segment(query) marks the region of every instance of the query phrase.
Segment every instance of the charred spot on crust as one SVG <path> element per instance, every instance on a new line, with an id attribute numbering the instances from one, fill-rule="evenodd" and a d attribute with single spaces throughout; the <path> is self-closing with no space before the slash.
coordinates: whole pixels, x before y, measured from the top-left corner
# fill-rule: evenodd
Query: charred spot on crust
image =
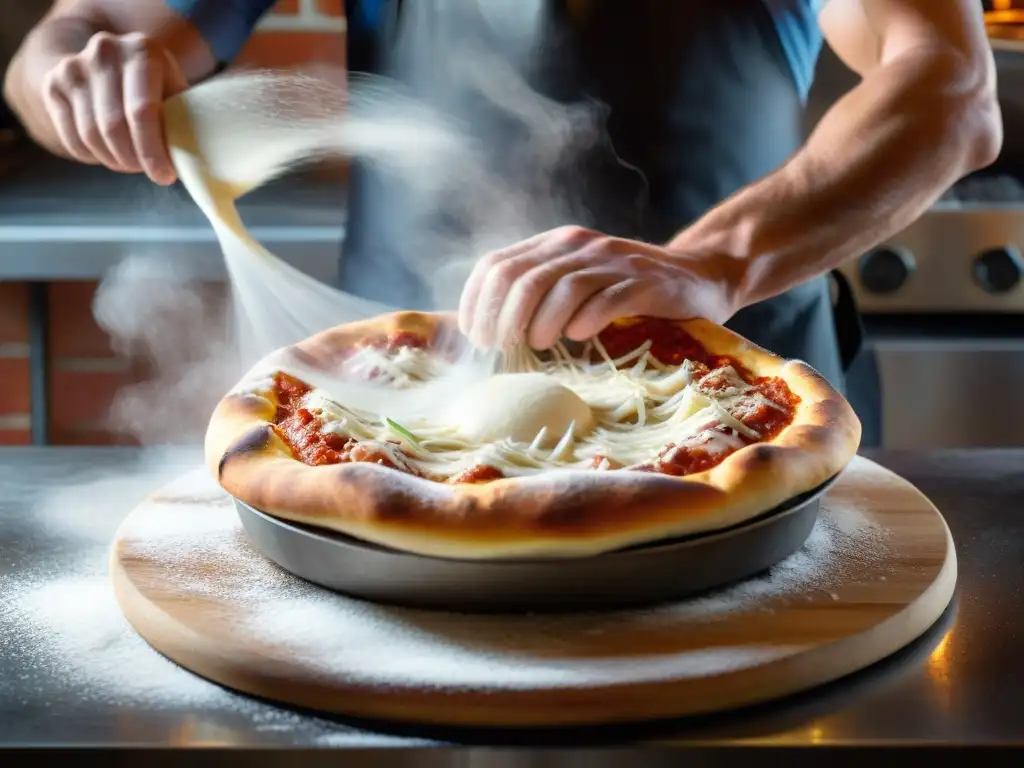
<path id="1" fill-rule="evenodd" d="M 847 415 L 851 413 L 851 410 L 847 408 L 845 403 L 835 398 L 827 398 L 816 402 L 814 406 L 813 411 L 820 420 L 820 424 L 824 426 L 833 427 L 839 425 L 844 425 Z"/>
<path id="2" fill-rule="evenodd" d="M 547 504 L 541 513 L 535 517 L 536 527 L 542 530 L 565 531 L 574 531 L 593 527 L 596 517 L 593 508 L 584 503 L 579 499 L 567 498 L 569 499 L 560 499 L 551 504 Z M 613 506 L 618 506 L 617 502 L 611 501 L 605 503 Z"/>
<path id="3" fill-rule="evenodd" d="M 769 444 L 753 444 L 746 449 L 746 453 L 744 457 L 745 462 L 751 470 L 757 470 L 770 465 L 773 463 L 777 451 L 776 447 Z"/>
<path id="4" fill-rule="evenodd" d="M 799 375 L 824 388 L 828 391 L 833 391 L 834 389 L 831 383 L 818 371 L 805 362 L 798 370 Z"/>
<path id="5" fill-rule="evenodd" d="M 403 476 L 399 473 L 386 471 L 378 465 L 366 463 L 348 463 L 336 465 L 339 472 L 335 477 L 340 494 L 350 495 L 360 500 L 357 516 L 362 519 L 372 519 L 381 523 L 408 519 L 415 516 L 414 511 L 423 508 L 416 496 L 403 486 L 405 482 L 412 480 L 412 476 Z"/>
<path id="6" fill-rule="evenodd" d="M 594 483 L 581 485 L 552 487 L 541 497 L 534 500 L 523 500 L 527 503 L 533 502 L 535 512 L 532 516 L 535 528 L 542 530 L 566 532 L 591 530 L 603 520 L 621 514 L 629 514 L 628 507 L 643 504 L 650 492 L 646 483 L 632 484 L 628 486 L 602 487 Z"/>
<path id="7" fill-rule="evenodd" d="M 226 465 L 234 459 L 248 454 L 261 452 L 267 450 L 273 435 L 272 425 L 267 424 L 255 427 L 244 434 L 225 451 L 218 464 L 218 479 L 222 478 Z"/>

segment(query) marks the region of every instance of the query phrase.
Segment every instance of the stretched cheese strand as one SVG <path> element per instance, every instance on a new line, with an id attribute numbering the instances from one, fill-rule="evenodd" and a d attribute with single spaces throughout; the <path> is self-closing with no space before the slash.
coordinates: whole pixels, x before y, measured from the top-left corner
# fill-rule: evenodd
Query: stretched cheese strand
<path id="1" fill-rule="evenodd" d="M 455 426 L 439 423 L 435 415 L 425 412 L 409 416 L 398 425 L 385 414 L 375 414 L 341 405 L 324 391 L 315 388 L 307 395 L 304 406 L 319 416 L 326 431 L 355 439 L 431 477 L 451 477 L 480 464 L 492 465 L 509 477 L 559 469 L 640 465 L 651 461 L 669 445 L 679 450 L 698 446 L 711 454 L 742 447 L 743 437 L 757 439 L 760 435 L 741 421 L 742 415 L 763 404 L 781 408 L 744 381 L 729 365 L 707 374 L 716 384 L 714 391 L 697 383 L 692 362 L 666 367 L 650 354 L 650 341 L 614 360 L 596 338 L 584 346 L 580 358 L 573 357 L 561 343 L 545 361 L 529 348 L 520 347 L 507 352 L 502 372 L 543 372 L 574 392 L 590 406 L 597 424 L 589 434 L 577 437 L 573 423 L 550 450 L 538 448 L 548 437 L 543 429 L 530 444 L 505 439 L 484 445 L 462 437 Z M 353 358 L 358 370 L 374 373 L 383 385 L 401 389 L 417 387 L 444 373 L 446 362 L 429 351 L 403 347 L 389 352 L 367 346 Z M 602 363 L 586 362 L 594 350 L 602 357 Z M 393 451 L 396 440 L 401 446 L 404 458 Z"/>

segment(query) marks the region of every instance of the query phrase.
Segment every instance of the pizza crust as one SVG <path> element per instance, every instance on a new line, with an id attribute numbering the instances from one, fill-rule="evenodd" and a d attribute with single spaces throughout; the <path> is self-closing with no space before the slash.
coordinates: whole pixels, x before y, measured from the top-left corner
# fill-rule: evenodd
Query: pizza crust
<path id="1" fill-rule="evenodd" d="M 450 315 L 402 312 L 331 329 L 276 354 L 253 369 L 216 407 L 207 432 L 205 451 L 209 468 L 227 492 L 265 513 L 291 521 L 335 531 L 384 546 L 430 556 L 470 559 L 589 556 L 631 545 L 725 528 L 756 516 L 822 484 L 847 466 L 859 446 L 861 426 L 850 405 L 825 379 L 803 362 L 783 360 L 723 327 L 701 320 L 678 321 L 681 326 L 713 353 L 732 356 L 758 376 L 780 376 L 800 399 L 793 421 L 770 442 L 745 446 L 708 471 L 677 477 L 645 472 L 566 470 L 475 484 L 445 485 L 366 462 L 313 467 L 300 462 L 271 427 L 277 404 L 258 393 L 268 371 L 285 358 L 329 370 L 335 370 L 349 350 L 363 339 L 407 331 L 423 336 L 428 344 L 438 331 L 450 332 L 455 322 Z"/>

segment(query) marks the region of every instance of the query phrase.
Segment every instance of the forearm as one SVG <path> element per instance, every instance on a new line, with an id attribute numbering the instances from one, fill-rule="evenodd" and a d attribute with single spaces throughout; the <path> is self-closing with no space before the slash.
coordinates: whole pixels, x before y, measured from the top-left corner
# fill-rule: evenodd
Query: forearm
<path id="1" fill-rule="evenodd" d="M 981 72 L 956 53 L 921 51 L 907 53 L 874 70 L 826 114 L 801 150 L 779 170 L 728 199 L 674 239 L 668 247 L 688 252 L 725 254 L 736 292 L 736 304 L 741 307 L 764 300 L 840 265 L 908 226 L 960 177 L 993 161 L 1001 143 L 1001 127 L 992 72 Z"/>

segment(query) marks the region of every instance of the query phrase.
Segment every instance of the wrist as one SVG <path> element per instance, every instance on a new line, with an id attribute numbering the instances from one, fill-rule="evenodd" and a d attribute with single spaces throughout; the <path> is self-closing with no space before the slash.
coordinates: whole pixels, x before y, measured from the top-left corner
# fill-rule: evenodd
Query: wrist
<path id="1" fill-rule="evenodd" d="M 675 257 L 686 262 L 687 268 L 699 272 L 702 278 L 719 287 L 725 302 L 734 313 L 751 303 L 751 283 L 754 261 L 746 244 L 738 235 L 737 228 L 717 227 L 707 227 L 702 221 L 681 232 L 665 245 L 666 250 Z"/>

